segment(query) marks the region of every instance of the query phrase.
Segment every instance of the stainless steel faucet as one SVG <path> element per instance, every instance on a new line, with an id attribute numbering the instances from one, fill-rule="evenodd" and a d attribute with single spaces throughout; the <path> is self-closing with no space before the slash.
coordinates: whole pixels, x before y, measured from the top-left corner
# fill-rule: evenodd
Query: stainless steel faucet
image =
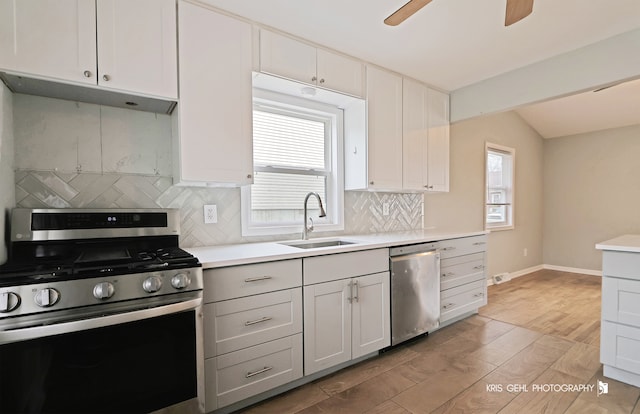
<path id="1" fill-rule="evenodd" d="M 306 196 L 304 200 L 304 217 L 303 232 L 302 236 L 303 240 L 308 240 L 308 233 L 312 232 L 314 228 L 313 225 L 313 220 L 310 218 L 308 218 L 308 214 L 307 207 L 308 200 L 312 195 L 315 196 L 318 201 L 319 205 L 320 211 L 319 217 L 325 217 L 326 215 L 320 196 L 315 192 L 309 192 Z M 311 225 L 307 225 L 309 220 L 311 221 Z"/>

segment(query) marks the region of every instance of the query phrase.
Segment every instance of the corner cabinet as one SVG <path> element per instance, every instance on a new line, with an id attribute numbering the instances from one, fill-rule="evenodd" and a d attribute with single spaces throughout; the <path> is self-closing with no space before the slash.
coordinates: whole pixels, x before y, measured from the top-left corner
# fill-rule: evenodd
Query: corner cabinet
<path id="1" fill-rule="evenodd" d="M 22 1 L 0 1 L 0 70 L 20 75 L 31 76 L 47 80 L 60 81 L 177 100 L 176 0 L 99 0 L 95 1 L 77 0 L 61 0 L 44 2 Z"/>
<path id="2" fill-rule="evenodd" d="M 259 66 L 261 72 L 270 74 L 359 97 L 363 97 L 364 87 L 364 67 L 363 63 L 354 59 L 328 51 L 280 34 L 260 29 L 260 61 Z"/>
<path id="3" fill-rule="evenodd" d="M 371 66 L 367 66 L 367 100 L 366 104 L 367 134 L 359 140 L 345 140 L 345 190 L 402 190 L 402 165 L 403 161 L 402 142 L 402 76 Z"/>
<path id="4" fill-rule="evenodd" d="M 403 78 L 403 189 L 408 190 L 422 191 L 445 192 L 449 191 L 449 96 L 429 88 L 422 84 L 407 78 Z"/>
<path id="5" fill-rule="evenodd" d="M 253 180 L 252 129 L 252 28 L 250 24 L 216 12 L 205 6 L 179 1 L 179 73 L 180 99 L 173 115 L 174 127 L 174 183 L 181 185 L 211 185 L 234 186 L 251 184 Z"/>
<path id="6" fill-rule="evenodd" d="M 367 251 L 337 254 L 303 259 L 304 336 L 304 374 L 309 375 L 379 350 L 390 345 L 390 277 L 388 269 L 388 248 Z"/>

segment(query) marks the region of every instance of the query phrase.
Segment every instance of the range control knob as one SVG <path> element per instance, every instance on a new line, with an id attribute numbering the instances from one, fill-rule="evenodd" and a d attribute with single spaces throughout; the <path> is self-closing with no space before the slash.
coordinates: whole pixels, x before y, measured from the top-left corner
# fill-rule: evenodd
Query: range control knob
<path id="1" fill-rule="evenodd" d="M 60 297 L 60 293 L 56 289 L 52 288 L 45 288 L 38 291 L 34 296 L 34 300 L 37 305 L 41 307 L 50 307 L 54 305 L 59 301 Z"/>
<path id="2" fill-rule="evenodd" d="M 172 277 L 171 281 L 171 285 L 176 289 L 183 289 L 187 287 L 188 287 L 191 282 L 191 281 L 188 275 L 184 273 L 179 273 Z"/>
<path id="3" fill-rule="evenodd" d="M 2 292 L 0 295 L 0 313 L 7 313 L 12 311 L 16 309 L 20 305 L 21 299 L 19 295 L 13 292 Z"/>
<path id="4" fill-rule="evenodd" d="M 158 291 L 161 289 L 162 285 L 162 280 L 160 277 L 156 276 L 151 276 L 144 280 L 144 281 L 142 286 L 145 291 L 149 293 L 153 293 Z"/>
<path id="5" fill-rule="evenodd" d="M 96 299 L 105 300 L 113 296 L 115 292 L 114 285 L 110 282 L 100 282 L 94 286 L 93 291 L 93 295 Z"/>

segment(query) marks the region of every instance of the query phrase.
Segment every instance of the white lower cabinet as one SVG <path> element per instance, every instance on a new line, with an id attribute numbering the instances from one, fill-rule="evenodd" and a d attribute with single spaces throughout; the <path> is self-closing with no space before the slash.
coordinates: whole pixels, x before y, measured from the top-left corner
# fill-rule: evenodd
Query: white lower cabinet
<path id="1" fill-rule="evenodd" d="M 313 267 L 305 266 L 303 292 L 304 312 L 305 376 L 371 353 L 390 345 L 390 277 L 388 269 L 388 249 L 379 249 L 368 251 L 333 255 L 312 258 Z M 377 273 L 357 276 L 359 262 L 361 268 L 376 269 Z M 324 282 L 307 285 L 307 268 L 313 282 L 320 282 L 319 274 L 324 270 Z M 334 280 L 337 274 L 344 277 L 351 272 L 353 277 Z M 341 268 L 341 272 L 327 271 L 337 266 Z"/>
<path id="2" fill-rule="evenodd" d="M 300 378 L 303 374 L 302 317 L 302 259 L 287 260 L 204 270 L 204 307 L 205 407 L 207 412 L 224 407 Z"/>
<path id="3" fill-rule="evenodd" d="M 602 309 L 600 359 L 603 364 L 603 370 L 604 376 L 639 387 L 640 387 L 640 253 L 612 251 L 603 251 Z"/>
<path id="4" fill-rule="evenodd" d="M 441 259 L 440 289 L 441 307 L 440 322 L 442 323 L 454 320 L 464 315 L 474 312 L 479 308 L 487 304 L 487 292 L 485 267 L 486 255 L 487 235 L 482 235 L 441 241 L 436 244 L 440 251 Z"/>

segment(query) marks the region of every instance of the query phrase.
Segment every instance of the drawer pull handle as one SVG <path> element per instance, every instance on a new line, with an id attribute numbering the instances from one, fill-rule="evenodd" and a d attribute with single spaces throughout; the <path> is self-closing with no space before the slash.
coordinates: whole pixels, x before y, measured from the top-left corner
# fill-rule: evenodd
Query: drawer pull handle
<path id="1" fill-rule="evenodd" d="M 473 243 L 474 246 L 483 245 L 487 243 L 485 242 L 477 242 Z"/>
<path id="2" fill-rule="evenodd" d="M 484 265 L 479 265 L 472 268 L 475 270 L 479 270 L 484 269 Z"/>
<path id="3" fill-rule="evenodd" d="M 358 293 L 359 295 L 358 286 L 358 282 L 357 280 L 353 282 L 353 286 L 355 287 L 355 295 L 353 296 L 353 300 L 356 302 L 358 302 Z"/>
<path id="4" fill-rule="evenodd" d="M 272 279 L 272 276 L 260 276 L 262 277 L 257 277 L 245 279 L 245 281 L 246 283 L 255 282 L 259 281 Z"/>
<path id="5" fill-rule="evenodd" d="M 478 294 L 474 294 L 473 297 L 483 297 L 484 295 L 484 293 L 476 293 Z"/>
<path id="6" fill-rule="evenodd" d="M 448 251 L 453 250 L 457 248 L 453 246 L 449 246 L 451 247 L 446 247 L 441 250 Z"/>
<path id="7" fill-rule="evenodd" d="M 260 323 L 268 321 L 274 319 L 271 317 L 264 317 L 256 320 L 250 321 L 245 322 L 245 326 L 249 326 Z"/>
<path id="8" fill-rule="evenodd" d="M 245 378 L 249 378 L 271 370 L 274 368 L 272 367 L 265 367 L 261 369 L 253 372 L 248 372 L 245 376 Z"/>
<path id="9" fill-rule="evenodd" d="M 442 277 L 450 277 L 455 275 L 455 273 L 453 272 L 450 272 L 442 274 Z"/>
<path id="10" fill-rule="evenodd" d="M 448 309 L 456 305 L 453 303 L 449 303 L 443 306 L 441 307 L 446 310 L 447 309 Z"/>

